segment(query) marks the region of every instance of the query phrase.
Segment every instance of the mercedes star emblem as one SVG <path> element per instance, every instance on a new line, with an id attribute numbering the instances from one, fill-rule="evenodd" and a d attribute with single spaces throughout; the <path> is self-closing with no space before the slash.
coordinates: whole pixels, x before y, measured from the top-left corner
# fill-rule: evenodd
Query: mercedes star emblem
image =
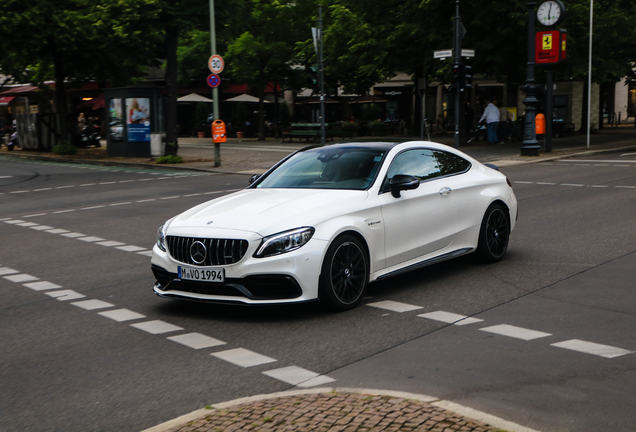
<path id="1" fill-rule="evenodd" d="M 193 262 L 197 264 L 202 264 L 205 260 L 207 254 L 207 250 L 205 245 L 199 241 L 195 241 L 190 247 L 190 255 Z"/>

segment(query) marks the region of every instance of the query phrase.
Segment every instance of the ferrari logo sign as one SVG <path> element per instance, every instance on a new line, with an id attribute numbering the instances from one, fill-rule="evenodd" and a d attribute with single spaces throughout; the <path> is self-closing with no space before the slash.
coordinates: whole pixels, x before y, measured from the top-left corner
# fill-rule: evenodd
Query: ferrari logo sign
<path id="1" fill-rule="evenodd" d="M 552 34 L 547 34 L 543 36 L 542 41 L 542 50 L 551 50 L 552 48 Z"/>

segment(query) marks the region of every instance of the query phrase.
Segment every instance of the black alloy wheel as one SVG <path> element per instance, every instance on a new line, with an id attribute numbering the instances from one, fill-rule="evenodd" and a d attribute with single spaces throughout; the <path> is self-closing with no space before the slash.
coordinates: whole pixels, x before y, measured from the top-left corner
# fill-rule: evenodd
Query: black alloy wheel
<path id="1" fill-rule="evenodd" d="M 506 252 L 508 247 L 510 232 L 510 225 L 508 217 L 504 208 L 498 204 L 492 204 L 487 210 L 482 221 L 477 252 L 482 259 L 487 262 L 496 262 L 502 259 Z"/>
<path id="2" fill-rule="evenodd" d="M 319 297 L 334 309 L 342 311 L 354 308 L 359 304 L 367 287 L 369 275 L 367 254 L 363 245 L 358 239 L 350 235 L 344 235 L 335 239 L 328 249 L 322 268 Z"/>

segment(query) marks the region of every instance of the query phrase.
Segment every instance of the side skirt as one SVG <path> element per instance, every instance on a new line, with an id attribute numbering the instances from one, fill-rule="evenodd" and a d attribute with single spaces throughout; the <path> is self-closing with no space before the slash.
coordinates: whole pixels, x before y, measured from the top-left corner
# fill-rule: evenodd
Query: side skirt
<path id="1" fill-rule="evenodd" d="M 431 265 L 467 254 L 473 251 L 475 248 L 463 248 L 457 250 L 446 253 L 442 255 L 413 264 L 396 270 L 380 276 L 375 280 L 380 280 L 400 274 L 408 272 Z"/>

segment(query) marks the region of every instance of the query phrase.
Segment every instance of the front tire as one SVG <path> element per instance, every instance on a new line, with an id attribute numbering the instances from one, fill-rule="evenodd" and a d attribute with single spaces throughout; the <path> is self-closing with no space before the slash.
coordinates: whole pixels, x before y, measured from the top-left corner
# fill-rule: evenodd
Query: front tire
<path id="1" fill-rule="evenodd" d="M 495 203 L 488 207 L 481 224 L 477 251 L 477 255 L 485 262 L 493 263 L 501 260 L 506 253 L 509 241 L 510 231 L 510 224 L 506 210 L 499 204 Z"/>
<path id="2" fill-rule="evenodd" d="M 328 249 L 323 264 L 320 279 L 319 298 L 332 309 L 340 311 L 352 309 L 360 303 L 367 286 L 369 277 L 369 268 L 366 250 L 362 242 L 352 235 L 342 235 L 334 240 Z"/>

